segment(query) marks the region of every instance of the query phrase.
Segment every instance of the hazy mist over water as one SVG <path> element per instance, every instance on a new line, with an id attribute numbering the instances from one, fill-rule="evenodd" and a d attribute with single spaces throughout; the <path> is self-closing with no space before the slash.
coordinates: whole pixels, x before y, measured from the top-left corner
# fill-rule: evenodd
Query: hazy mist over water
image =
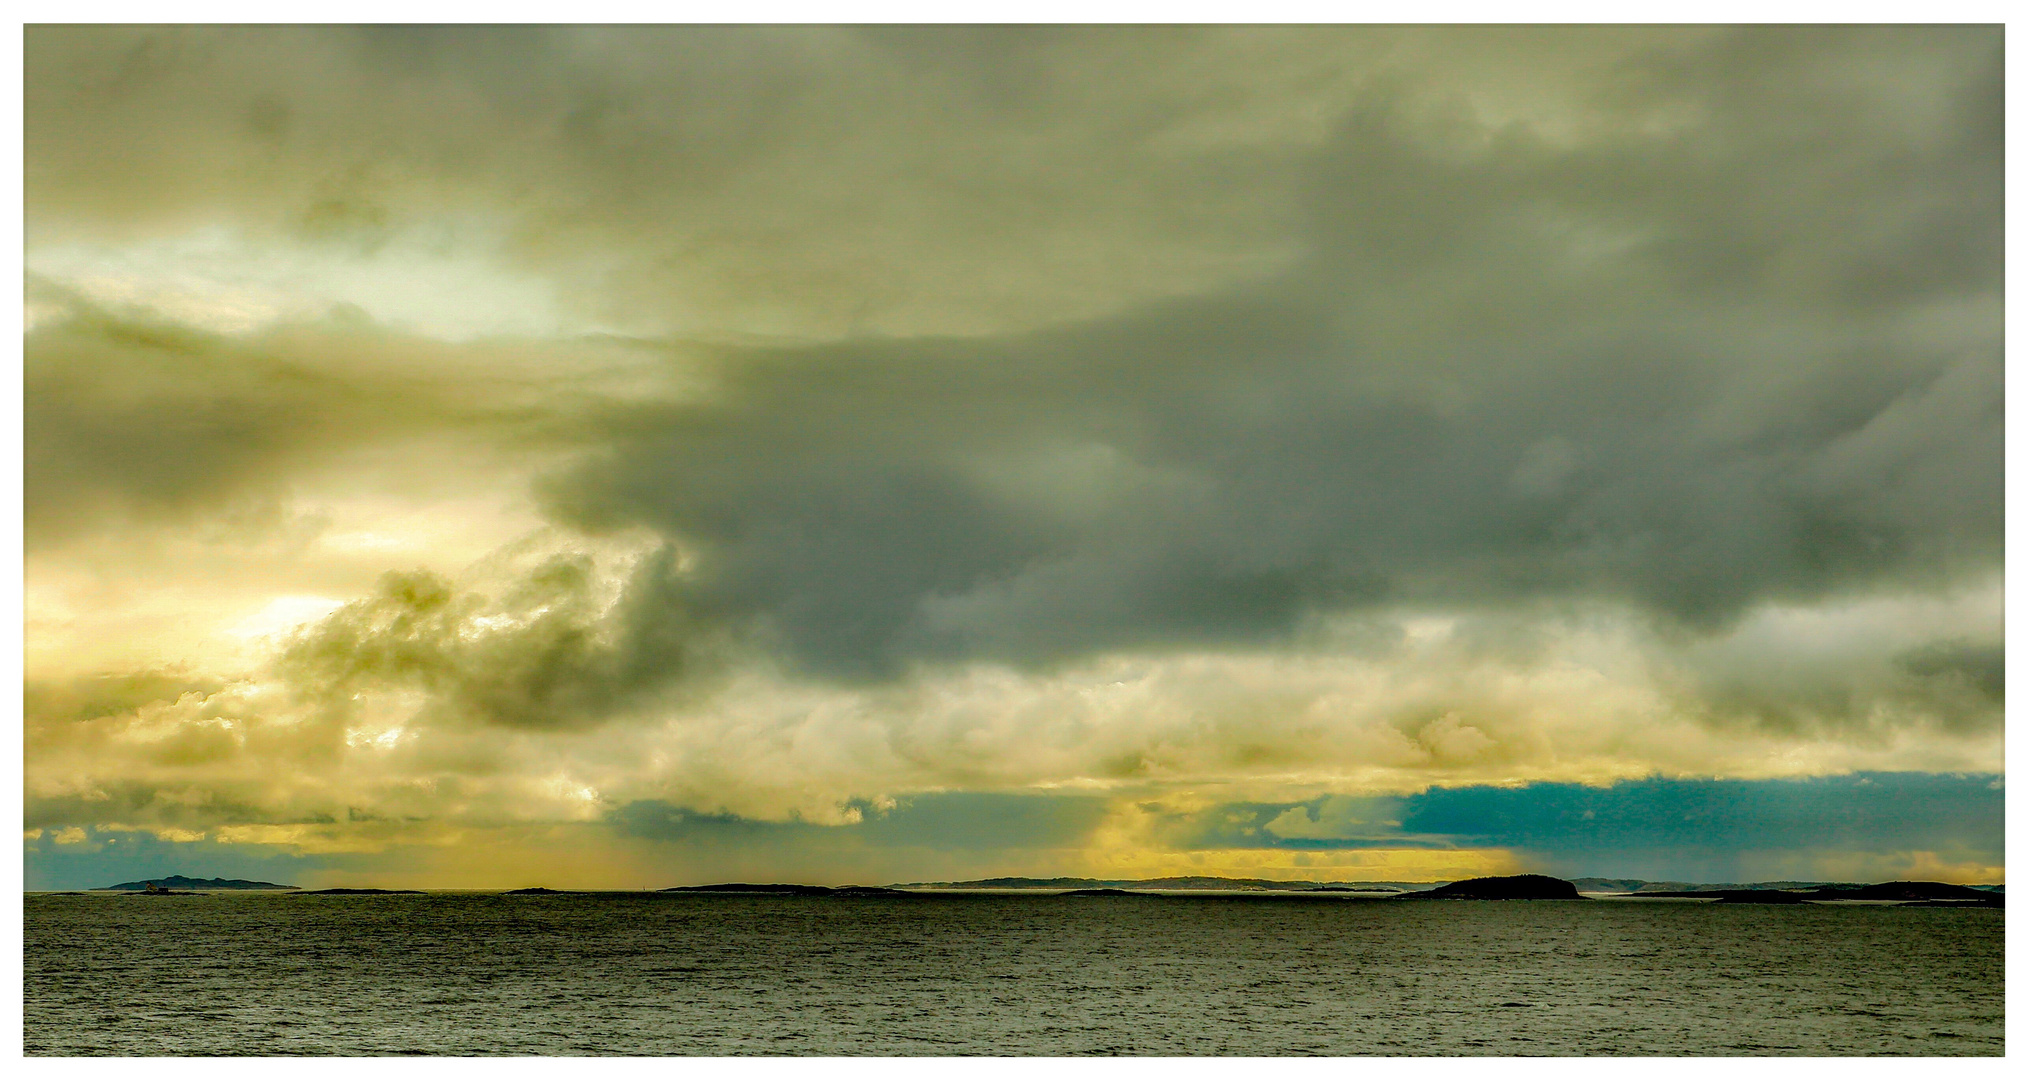
<path id="1" fill-rule="evenodd" d="M 1720 906 L 1694 902 L 1425 903 L 1313 898 L 946 895 L 869 899 L 591 894 L 539 896 L 433 893 L 358 897 L 258 894 L 163 897 L 29 894 L 25 901 L 25 1051 L 31 1055 L 535 1055 L 1084 1055 L 1997 1055 L 2003 1053 L 2003 912 L 1870 906 Z"/>

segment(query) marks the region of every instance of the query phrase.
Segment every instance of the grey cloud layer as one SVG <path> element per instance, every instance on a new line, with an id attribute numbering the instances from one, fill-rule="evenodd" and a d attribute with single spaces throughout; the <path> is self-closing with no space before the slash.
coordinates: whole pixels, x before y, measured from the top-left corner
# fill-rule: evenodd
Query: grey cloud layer
<path id="1" fill-rule="evenodd" d="M 31 298 L 48 312 L 24 337 L 25 535 L 32 550 L 89 533 L 166 522 L 185 526 L 240 515 L 258 519 L 299 480 L 366 446 L 431 443 L 480 463 L 502 447 L 539 444 L 546 433 L 566 443 L 557 406 L 573 397 L 576 378 L 551 376 L 539 389 L 540 407 L 514 375 L 512 346 L 489 348 L 475 364 L 469 351 L 391 333 L 342 313 L 321 321 L 284 323 L 252 335 L 230 335 L 189 326 L 145 309 L 119 310 L 92 302 L 56 284 L 30 277 Z"/>
<path id="2" fill-rule="evenodd" d="M 25 344 L 24 398 L 25 522 L 30 545 L 123 518 L 223 509 L 239 493 L 277 486 L 288 462 L 328 433 L 330 422 L 343 417 L 357 425 L 379 404 L 345 399 L 342 387 L 259 353 L 161 320 L 125 319 L 90 309 L 30 331 Z"/>
<path id="3" fill-rule="evenodd" d="M 1831 57 L 1866 60 L 1874 40 L 1769 33 L 1623 78 L 1634 102 L 1699 117 L 1662 137 L 1630 123 L 1572 149 L 1508 129 L 1476 142 L 1404 109 L 1361 109 L 1312 165 L 1310 251 L 1297 268 L 1258 287 L 1161 305 L 1074 328 L 986 340 L 866 341 L 725 356 L 710 400 L 613 415 L 613 453 L 550 486 L 557 512 L 583 525 L 646 524 L 700 548 L 694 603 L 764 617 L 808 667 L 832 676 L 888 675 L 921 658 L 1045 662 L 1099 650 L 1255 640 L 1290 633 L 1308 613 L 1364 604 L 1483 605 L 1537 597 L 1610 598 L 1708 629 L 1768 600 L 1807 602 L 1855 589 L 1944 587 L 1989 575 L 2001 561 L 2001 392 L 1996 50 L 1970 35 L 1925 129 L 1903 131 L 1863 80 L 1840 80 Z"/>
<path id="4" fill-rule="evenodd" d="M 1518 202 L 1583 245 L 1638 239 L 1682 287 L 1868 297 L 1983 288 L 1997 255 L 2000 35 L 1986 28 L 1621 29 L 1155 28 L 34 28 L 27 53 L 26 190 L 31 243 L 220 223 L 337 252 L 367 252 L 410 227 L 438 228 L 435 243 L 458 244 L 452 218 L 497 218 L 515 258 L 550 272 L 590 311 L 669 327 L 969 329 L 1091 314 L 1272 266 L 1322 220 L 1386 280 L 1435 270 L 1440 294 L 1473 283 L 1451 257 L 1467 250 L 1496 277 L 1527 268 L 1528 250 L 1486 248 Z M 1419 113 L 1413 139 L 1460 167 L 1449 174 L 1346 137 L 1345 118 L 1400 104 Z M 1314 169 L 1320 145 L 1351 169 Z"/>
<path id="5" fill-rule="evenodd" d="M 1345 48 L 1371 55 L 1385 42 L 1321 44 L 1289 32 L 1234 37 L 1170 30 L 1080 32 L 797 28 L 48 28 L 31 31 L 28 102 L 29 213 L 36 238 L 121 237 L 207 220 L 343 254 L 370 252 L 407 228 L 424 228 L 453 246 L 496 224 L 514 258 L 546 271 L 581 309 L 629 325 L 726 331 L 833 332 L 851 325 L 972 328 L 1115 306 L 1117 298 L 1178 293 L 1270 255 L 1288 208 L 1279 152 L 1232 153 L 1223 144 L 1255 140 L 1249 120 L 1288 126 L 1287 84 L 1308 95 L 1337 76 Z"/>

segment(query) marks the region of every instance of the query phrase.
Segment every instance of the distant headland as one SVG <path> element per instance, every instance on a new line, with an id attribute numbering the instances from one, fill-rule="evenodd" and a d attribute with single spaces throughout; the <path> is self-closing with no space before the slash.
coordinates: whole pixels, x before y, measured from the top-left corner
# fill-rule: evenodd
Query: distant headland
<path id="1" fill-rule="evenodd" d="M 1860 901 L 1865 902 L 1919 903 L 1925 906 L 1963 906 L 2004 907 L 2004 894 L 1990 889 L 1936 882 L 1897 881 L 1871 885 L 1828 885 L 1805 889 L 1720 889 L 1642 892 L 1631 894 L 1639 897 L 1709 899 L 1722 904 L 1787 904 Z"/>
<path id="2" fill-rule="evenodd" d="M 1731 904 L 1789 905 L 1851 902 L 1900 905 L 2004 908 L 2004 884 L 1963 885 L 1918 881 L 1877 883 L 1775 881 L 1744 884 L 1705 884 L 1588 877 L 1567 880 L 1536 873 L 1438 882 L 1334 882 L 1200 876 L 1130 879 L 1003 877 L 954 882 L 917 882 L 885 886 L 854 885 L 830 886 L 795 883 L 727 883 L 679 886 L 650 890 L 572 890 L 535 886 L 498 891 L 501 896 L 579 896 L 611 892 L 651 892 L 667 895 L 865 898 L 994 893 L 1085 896 L 1216 894 L 1355 899 L 1452 900 L 1683 900 Z M 297 886 L 260 881 L 175 875 L 100 887 L 93 892 L 182 896 L 214 891 L 281 892 L 309 896 L 420 895 L 424 890 L 353 887 L 304 890 Z"/>
<path id="3" fill-rule="evenodd" d="M 260 881 L 216 878 L 200 879 L 177 875 L 167 877 L 127 882 L 97 888 L 92 891 L 127 891 L 140 892 L 178 890 L 244 890 L 289 891 L 297 890 L 298 886 Z"/>
<path id="4" fill-rule="evenodd" d="M 1215 892 L 1294 897 L 1327 895 L 1399 900 L 1689 900 L 1720 903 L 1793 904 L 1852 902 L 1915 904 L 1921 906 L 2004 907 L 2004 886 L 1964 886 L 1930 882 L 1892 882 L 1880 884 L 1814 883 L 1775 882 L 1744 886 L 1643 889 L 1651 883 L 1623 879 L 1611 881 L 1612 888 L 1595 888 L 1601 879 L 1568 880 L 1536 874 L 1475 878 L 1418 887 L 1402 883 L 1329 883 L 1200 877 L 1133 880 L 998 878 L 966 882 L 917 883 L 884 888 L 853 886 L 834 888 L 813 885 L 736 883 L 677 887 L 658 890 L 666 894 L 820 897 L 839 896 L 899 896 L 962 893 L 1031 893 L 1068 897 L 1169 895 Z"/>
<path id="5" fill-rule="evenodd" d="M 904 896 L 911 895 L 907 890 L 873 886 L 851 886 L 831 887 L 795 884 L 763 884 L 730 883 L 709 885 L 673 887 L 657 890 L 662 893 L 675 893 L 753 895 L 823 896 L 831 897 Z"/>
<path id="6" fill-rule="evenodd" d="M 1314 881 L 1202 876 L 1173 876 L 1147 879 L 1098 879 L 1078 877 L 1037 878 L 1023 877 L 1004 877 L 950 882 L 913 882 L 892 887 L 907 890 L 1040 890 L 1061 891 L 1107 889 L 1137 891 L 1328 892 L 1352 892 L 1393 893 L 1424 888 L 1436 883 Z"/>

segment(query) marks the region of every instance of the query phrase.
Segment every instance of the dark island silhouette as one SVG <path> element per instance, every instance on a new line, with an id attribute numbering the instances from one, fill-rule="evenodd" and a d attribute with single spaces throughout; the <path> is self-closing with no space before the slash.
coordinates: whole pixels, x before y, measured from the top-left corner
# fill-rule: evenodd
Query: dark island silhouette
<path id="1" fill-rule="evenodd" d="M 503 895 L 568 895 L 573 892 L 569 890 L 556 890 L 543 887 L 531 887 L 503 891 Z"/>
<path id="2" fill-rule="evenodd" d="M 829 895 L 832 889 L 822 886 L 787 884 L 723 883 L 717 884 L 666 888 L 658 891 L 665 893 L 807 896 L 818 896 Z"/>
<path id="3" fill-rule="evenodd" d="M 1989 891 L 1966 886 L 1926 881 L 1896 881 L 1865 886 L 1851 890 L 1833 888 L 1817 890 L 1824 898 L 1857 900 L 2000 902 L 2004 896 Z"/>
<path id="4" fill-rule="evenodd" d="M 1572 882 L 1543 875 L 1524 874 L 1518 875 L 1467 879 L 1424 891 L 1398 894 L 1394 899 L 1403 900 L 1585 900 Z"/>
<path id="5" fill-rule="evenodd" d="M 298 890 L 298 886 L 259 881 L 217 878 L 203 879 L 176 875 L 167 877 L 134 881 L 101 887 L 92 891 L 122 891 L 143 892 L 173 890 L 248 890 L 291 891 Z"/>
<path id="6" fill-rule="evenodd" d="M 1896 881 L 1869 885 L 1832 884 L 1803 889 L 1722 889 L 1643 891 L 1631 894 L 1644 897 L 1700 899 L 1722 904 L 1794 904 L 1851 901 L 1893 902 L 1938 907 L 2004 907 L 2004 894 L 1983 888 L 1936 882 Z"/>
<path id="7" fill-rule="evenodd" d="M 815 897 L 866 897 L 915 895 L 905 890 L 882 887 L 852 885 L 837 887 L 791 884 L 724 883 L 719 884 L 665 888 L 657 891 L 668 894 L 769 895 Z"/>
<path id="8" fill-rule="evenodd" d="M 1319 882 L 1315 881 L 1201 876 L 1179 876 L 1149 879 L 1097 879 L 1077 877 L 1036 878 L 1024 877 L 1002 877 L 952 882 L 915 882 L 896 887 L 914 890 L 1041 890 L 1055 891 L 1110 888 L 1140 891 L 1227 891 L 1284 893 L 1289 892 L 1341 892 L 1392 893 L 1419 886 L 1396 882 Z"/>

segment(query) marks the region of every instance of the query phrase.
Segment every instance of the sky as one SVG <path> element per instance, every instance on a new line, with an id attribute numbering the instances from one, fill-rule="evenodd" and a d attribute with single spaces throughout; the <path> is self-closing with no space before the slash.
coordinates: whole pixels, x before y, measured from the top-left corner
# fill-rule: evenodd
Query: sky
<path id="1" fill-rule="evenodd" d="M 166 873 L 384 887 L 657 887 L 728 880 L 889 883 L 1013 875 L 1428 880 L 1522 871 L 1677 880 L 2003 880 L 2002 35 L 1999 28 L 30 27 L 25 34 L 24 841 L 28 888 L 77 888 Z"/>

